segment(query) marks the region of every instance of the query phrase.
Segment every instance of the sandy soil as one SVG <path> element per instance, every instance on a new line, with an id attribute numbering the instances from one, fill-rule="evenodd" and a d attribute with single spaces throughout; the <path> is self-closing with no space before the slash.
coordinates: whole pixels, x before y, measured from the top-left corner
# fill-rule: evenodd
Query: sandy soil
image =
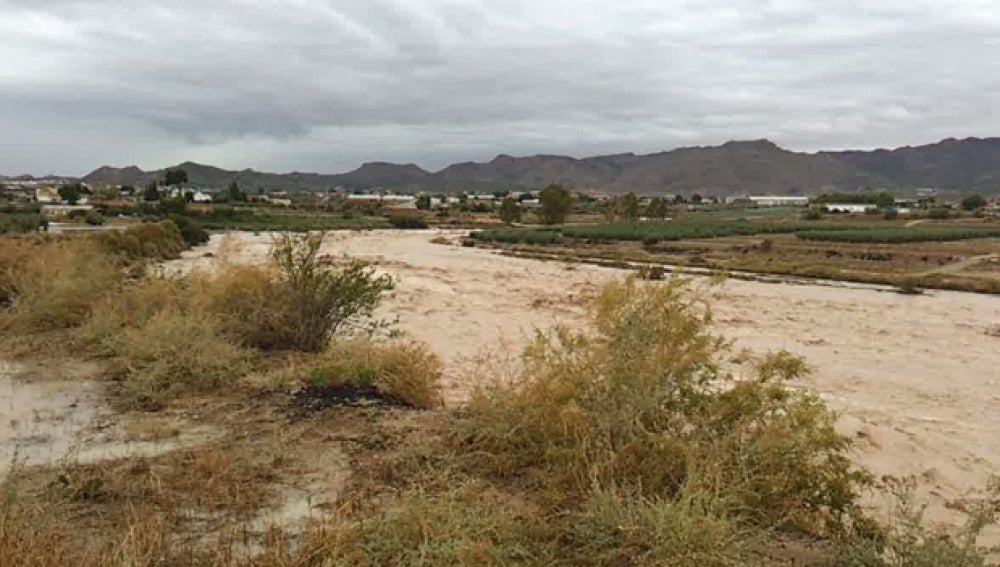
<path id="1" fill-rule="evenodd" d="M 804 355 L 816 371 L 802 386 L 814 389 L 841 414 L 841 431 L 857 438 L 856 457 L 877 475 L 916 476 L 920 484 L 918 495 L 929 500 L 932 517 L 947 521 L 957 520 L 945 503 L 984 486 L 991 474 L 1000 474 L 1000 413 L 994 409 L 1000 400 L 1000 338 L 989 332 L 1000 322 L 1000 297 L 940 291 L 910 297 L 867 286 L 789 285 L 733 280 L 726 283 L 715 306 L 718 330 L 741 346 L 760 351 L 784 349 Z M 447 400 L 458 404 L 481 377 L 475 370 L 478 356 L 501 348 L 515 353 L 534 329 L 559 324 L 579 325 L 583 322 L 585 298 L 596 292 L 604 281 L 622 274 L 618 270 L 507 257 L 485 250 L 430 243 L 436 235 L 457 239 L 458 233 L 377 231 L 335 234 L 325 245 L 324 252 L 367 258 L 400 279 L 396 290 L 383 309 L 385 315 L 399 317 L 398 328 L 427 343 L 447 362 Z M 170 270 L 211 269 L 221 255 L 242 262 L 265 262 L 270 236 L 243 234 L 212 238 L 211 242 L 170 265 Z"/>

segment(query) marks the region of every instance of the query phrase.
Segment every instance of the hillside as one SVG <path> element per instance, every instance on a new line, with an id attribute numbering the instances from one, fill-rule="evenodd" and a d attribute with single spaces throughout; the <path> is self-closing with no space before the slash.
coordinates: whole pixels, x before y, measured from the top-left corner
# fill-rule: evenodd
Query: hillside
<path id="1" fill-rule="evenodd" d="M 249 191 L 262 187 L 274 190 L 326 190 L 338 187 L 357 189 L 380 187 L 408 190 L 449 191 L 516 189 L 538 189 L 550 183 L 561 183 L 579 190 L 607 192 L 671 193 L 721 195 L 743 193 L 812 194 L 824 191 L 851 191 L 865 186 L 903 191 L 921 187 L 935 187 L 946 190 L 1000 193 L 1000 138 L 949 140 L 934 144 L 890 150 L 803 153 L 786 150 L 767 140 L 728 142 L 720 146 L 692 147 L 644 155 L 627 153 L 579 159 L 555 154 L 520 157 L 500 155 L 488 162 L 455 163 L 433 174 L 413 164 L 402 165 L 383 162 L 368 162 L 352 172 L 339 174 L 291 173 L 283 174 L 265 173 L 252 170 L 232 171 L 189 162 L 175 166 L 186 170 L 193 184 L 222 187 L 234 180 Z M 164 170 L 146 172 L 134 166 L 122 168 L 103 166 L 83 178 L 87 183 L 141 185 L 163 177 Z"/>

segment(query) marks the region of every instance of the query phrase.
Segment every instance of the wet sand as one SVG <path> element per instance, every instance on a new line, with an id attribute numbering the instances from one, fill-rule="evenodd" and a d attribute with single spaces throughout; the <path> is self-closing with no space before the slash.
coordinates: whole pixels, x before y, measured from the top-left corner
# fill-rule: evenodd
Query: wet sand
<path id="1" fill-rule="evenodd" d="M 916 476 L 920 484 L 918 496 L 931 502 L 931 517 L 954 522 L 959 517 L 944 504 L 986 484 L 991 474 L 1000 474 L 1000 413 L 994 409 L 1000 400 L 1000 339 L 988 332 L 1000 322 L 1000 297 L 934 290 L 922 296 L 905 296 L 868 287 L 793 285 L 731 280 L 725 284 L 714 307 L 718 331 L 735 340 L 736 347 L 763 351 L 783 349 L 803 355 L 816 371 L 801 384 L 815 391 L 840 413 L 839 429 L 857 439 L 856 457 L 877 475 Z M 478 355 L 503 349 L 514 354 L 535 329 L 557 324 L 580 325 L 584 322 L 585 302 L 608 279 L 622 276 L 621 270 L 501 256 L 492 251 L 430 243 L 436 235 L 456 239 L 459 233 L 426 231 L 376 231 L 333 234 L 324 246 L 324 253 L 366 258 L 399 278 L 398 286 L 381 311 L 384 316 L 399 318 L 398 328 L 427 343 L 444 359 L 447 366 L 447 400 L 453 405 L 461 402 L 482 376 L 474 370 Z M 232 251 L 225 255 L 238 262 L 266 262 L 271 237 L 238 232 L 231 237 Z M 222 237 L 214 235 L 211 242 L 170 265 L 174 270 L 211 269 L 217 261 Z"/>

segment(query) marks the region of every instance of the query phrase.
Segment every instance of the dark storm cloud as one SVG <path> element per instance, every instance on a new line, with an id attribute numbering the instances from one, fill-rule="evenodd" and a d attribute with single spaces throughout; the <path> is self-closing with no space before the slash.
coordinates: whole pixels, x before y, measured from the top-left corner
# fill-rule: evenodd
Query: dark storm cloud
<path id="1" fill-rule="evenodd" d="M 371 159 L 416 161 L 429 168 L 464 159 L 487 159 L 496 153 L 656 151 L 682 144 L 714 144 L 733 138 L 768 137 L 797 150 L 916 143 L 951 135 L 989 135 L 1000 125 L 994 100 L 1000 69 L 1000 6 L 991 0 L 921 1 L 724 0 L 682 1 L 511 0 L 194 0 L 114 2 L 110 0 L 0 0 L 0 172 L 61 170 L 76 174 L 105 161 L 157 167 L 177 158 L 211 161 L 227 166 L 332 171 Z"/>

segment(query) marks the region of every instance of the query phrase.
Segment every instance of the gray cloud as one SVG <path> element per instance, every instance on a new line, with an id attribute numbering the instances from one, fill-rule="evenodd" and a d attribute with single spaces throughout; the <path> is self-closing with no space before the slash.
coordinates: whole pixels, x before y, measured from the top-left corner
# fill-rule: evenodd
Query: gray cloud
<path id="1" fill-rule="evenodd" d="M 371 159 L 415 162 L 430 168 L 466 159 L 488 159 L 497 153 L 652 152 L 680 145 L 719 143 L 728 139 L 767 137 L 795 149 L 889 146 L 932 141 L 945 136 L 991 135 L 1000 125 L 994 94 L 1000 81 L 1000 5 L 993 1 L 864 0 L 636 0 L 626 3 L 591 0 L 207 0 L 0 0 L 0 172 L 83 172 L 103 162 L 158 167 L 183 158 L 258 169 L 340 171 Z"/>

